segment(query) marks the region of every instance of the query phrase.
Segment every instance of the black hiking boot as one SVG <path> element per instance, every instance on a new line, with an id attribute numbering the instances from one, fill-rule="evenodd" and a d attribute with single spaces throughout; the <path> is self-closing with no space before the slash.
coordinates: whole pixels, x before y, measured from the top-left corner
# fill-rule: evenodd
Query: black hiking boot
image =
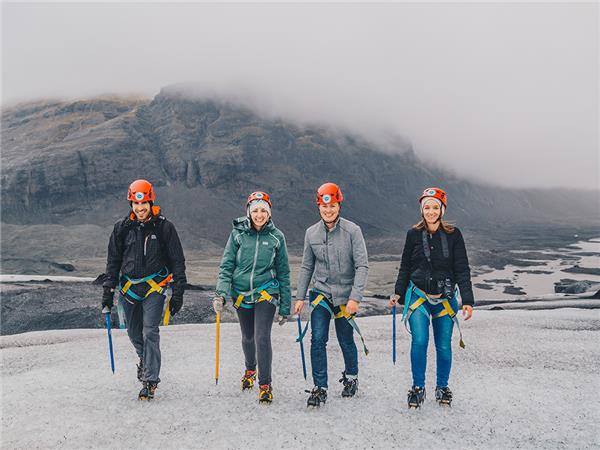
<path id="1" fill-rule="evenodd" d="M 259 398 L 259 402 L 262 403 L 271 403 L 273 399 L 272 388 L 270 384 L 266 384 L 264 385 L 260 385 Z"/>
<path id="2" fill-rule="evenodd" d="M 256 371 L 254 370 L 246 370 L 241 380 L 241 386 L 242 390 L 252 389 L 254 385 L 254 383 L 256 379 Z"/>
<path id="3" fill-rule="evenodd" d="M 304 392 L 311 393 L 307 401 L 307 406 L 318 407 L 322 404 L 321 403 L 325 404 L 327 399 L 327 390 L 321 387 L 315 386 L 311 391 L 307 390 Z"/>
<path id="4" fill-rule="evenodd" d="M 140 382 L 143 382 L 144 367 L 143 366 L 143 360 L 141 357 L 139 360 L 139 364 L 135 365 L 137 366 L 137 377 Z"/>
<path id="5" fill-rule="evenodd" d="M 342 374 L 342 378 L 338 381 L 343 383 L 342 397 L 353 397 L 356 393 L 358 389 L 358 380 L 356 377 L 351 379 L 347 378 L 345 370 Z"/>
<path id="6" fill-rule="evenodd" d="M 453 395 L 451 391 L 448 387 L 436 387 L 435 394 L 436 401 L 437 401 L 440 406 L 451 406 L 452 399 Z"/>
<path id="7" fill-rule="evenodd" d="M 139 400 L 152 400 L 154 397 L 158 384 L 158 383 L 155 382 L 145 381 L 143 383 L 143 387 L 140 391 L 138 397 Z"/>
<path id="8" fill-rule="evenodd" d="M 426 393 L 424 387 L 413 386 L 408 392 L 408 405 L 409 409 L 412 408 L 420 408 L 424 401 L 426 397 Z"/>

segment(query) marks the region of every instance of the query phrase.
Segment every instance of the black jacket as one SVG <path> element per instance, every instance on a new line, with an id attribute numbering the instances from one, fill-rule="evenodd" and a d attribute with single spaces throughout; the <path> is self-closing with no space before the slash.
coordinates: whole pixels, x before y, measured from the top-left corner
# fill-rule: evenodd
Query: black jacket
<path id="1" fill-rule="evenodd" d="M 162 215 L 155 215 L 147 222 L 141 223 L 130 216 L 116 223 L 109 241 L 106 271 L 107 277 L 102 285 L 114 288 L 119 282 L 120 273 L 131 278 L 142 278 L 158 272 L 166 266 L 173 275 L 173 296 L 183 295 L 186 286 L 185 263 L 183 249 L 174 225 Z M 148 286 L 144 283 L 133 291 L 139 294 L 143 294 L 139 290 L 147 290 Z"/>
<path id="2" fill-rule="evenodd" d="M 443 294 L 443 284 L 446 279 L 450 280 L 452 290 L 457 283 L 460 290 L 463 305 L 474 305 L 474 297 L 471 284 L 469 263 L 463 238 L 459 229 L 455 228 L 453 233 L 446 233 L 440 228 L 432 235 L 427 234 L 427 242 L 430 249 L 431 265 L 426 257 L 422 237 L 423 231 L 411 228 L 407 233 L 399 271 L 394 291 L 403 299 L 410 280 L 419 288 L 428 294 Z M 448 249 L 448 258 L 444 257 L 442 246 L 441 232 L 446 234 Z"/>

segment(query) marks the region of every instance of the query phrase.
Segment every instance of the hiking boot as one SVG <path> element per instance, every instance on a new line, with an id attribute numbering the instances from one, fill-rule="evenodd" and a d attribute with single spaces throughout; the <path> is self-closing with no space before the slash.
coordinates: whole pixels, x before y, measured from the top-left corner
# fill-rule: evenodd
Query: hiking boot
<path id="1" fill-rule="evenodd" d="M 327 390 L 321 387 L 315 386 L 311 391 L 307 390 L 304 392 L 311 393 L 307 401 L 307 406 L 318 407 L 323 403 L 324 404 L 326 403 L 327 395 Z"/>
<path id="2" fill-rule="evenodd" d="M 270 384 L 266 384 L 264 385 L 260 385 L 259 398 L 259 402 L 262 403 L 271 403 L 273 399 L 272 388 Z"/>
<path id="3" fill-rule="evenodd" d="M 154 382 L 146 381 L 143 382 L 143 387 L 140 391 L 138 397 L 139 400 L 151 400 L 154 398 L 158 383 Z"/>
<path id="4" fill-rule="evenodd" d="M 424 401 L 426 397 L 426 393 L 424 387 L 413 386 L 408 392 L 408 408 L 420 408 Z"/>
<path id="5" fill-rule="evenodd" d="M 256 371 L 254 370 L 246 370 L 241 380 L 241 386 L 242 390 L 251 389 L 253 388 L 255 380 L 256 380 Z"/>
<path id="6" fill-rule="evenodd" d="M 346 375 L 346 371 L 342 372 L 342 377 L 339 382 L 343 383 L 342 397 L 352 397 L 356 394 L 358 387 L 358 380 L 356 376 L 349 378 Z"/>
<path id="7" fill-rule="evenodd" d="M 440 406 L 451 406 L 452 399 L 453 395 L 451 391 L 448 387 L 436 387 L 435 394 L 436 401 L 437 401 Z"/>

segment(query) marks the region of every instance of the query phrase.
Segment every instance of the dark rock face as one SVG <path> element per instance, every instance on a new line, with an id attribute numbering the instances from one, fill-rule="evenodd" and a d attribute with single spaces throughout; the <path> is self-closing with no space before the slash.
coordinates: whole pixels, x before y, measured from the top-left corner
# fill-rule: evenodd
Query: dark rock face
<path id="1" fill-rule="evenodd" d="M 551 221 L 557 208 L 567 215 L 580 216 L 587 210 L 578 203 L 584 197 L 576 193 L 549 195 L 545 192 L 500 189 L 468 182 L 419 162 L 407 144 L 399 144 L 396 154 L 382 153 L 377 146 L 351 134 L 316 128 L 302 128 L 280 121 L 261 118 L 249 110 L 213 100 L 189 98 L 177 88 L 165 88 L 152 100 L 114 98 L 85 100 L 73 102 L 38 102 L 7 109 L 2 112 L 2 220 L 12 224 L 96 224 L 107 228 L 127 211 L 126 188 L 133 179 L 146 178 L 155 183 L 159 205 L 186 238 L 186 246 L 202 250 L 202 241 L 222 246 L 230 229 L 231 219 L 244 213 L 245 199 L 249 192 L 259 189 L 270 192 L 274 205 L 273 220 L 286 234 L 289 244 L 301 245 L 305 228 L 317 220 L 314 198 L 315 189 L 326 180 L 341 184 L 347 200 L 342 208 L 344 216 L 359 223 L 367 237 L 381 239 L 369 241 L 373 250 L 398 254 L 403 243 L 397 236 L 418 219 L 417 196 L 428 185 L 441 185 L 450 192 L 449 218 L 472 228 L 486 228 L 500 220 L 505 224 L 511 220 Z"/>
<path id="2" fill-rule="evenodd" d="M 505 294 L 514 295 L 526 295 L 526 292 L 521 289 L 523 288 L 511 286 L 505 286 L 503 291 Z"/>
<path id="3" fill-rule="evenodd" d="M 597 288 L 599 284 L 598 282 L 590 281 L 586 280 L 580 281 L 569 279 L 561 279 L 560 281 L 555 283 L 554 287 L 555 293 L 578 294 L 583 293 L 591 290 L 595 287 Z"/>
<path id="4" fill-rule="evenodd" d="M 582 267 L 575 265 L 577 266 L 569 267 L 571 268 L 562 269 L 562 272 L 571 273 L 581 274 L 592 275 L 600 275 L 600 268 L 594 267 Z"/>

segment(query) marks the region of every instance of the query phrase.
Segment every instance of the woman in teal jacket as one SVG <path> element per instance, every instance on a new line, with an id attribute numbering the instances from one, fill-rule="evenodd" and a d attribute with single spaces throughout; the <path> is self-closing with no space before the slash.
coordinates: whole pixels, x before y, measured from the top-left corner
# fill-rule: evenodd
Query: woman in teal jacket
<path id="1" fill-rule="evenodd" d="M 257 362 L 260 389 L 259 402 L 271 402 L 273 397 L 271 383 L 271 365 L 272 359 L 271 330 L 276 309 L 279 306 L 279 324 L 283 326 L 290 311 L 291 296 L 290 283 L 290 273 L 285 238 L 282 232 L 275 227 L 271 219 L 271 201 L 267 193 L 254 191 L 248 198 L 246 206 L 247 216 L 233 220 L 233 228 L 226 245 L 221 263 L 213 306 L 216 312 L 221 310 L 227 298 L 231 298 L 239 319 L 242 335 L 242 347 L 244 352 L 246 369 L 242 381 L 242 390 L 251 389 L 256 378 Z"/>

